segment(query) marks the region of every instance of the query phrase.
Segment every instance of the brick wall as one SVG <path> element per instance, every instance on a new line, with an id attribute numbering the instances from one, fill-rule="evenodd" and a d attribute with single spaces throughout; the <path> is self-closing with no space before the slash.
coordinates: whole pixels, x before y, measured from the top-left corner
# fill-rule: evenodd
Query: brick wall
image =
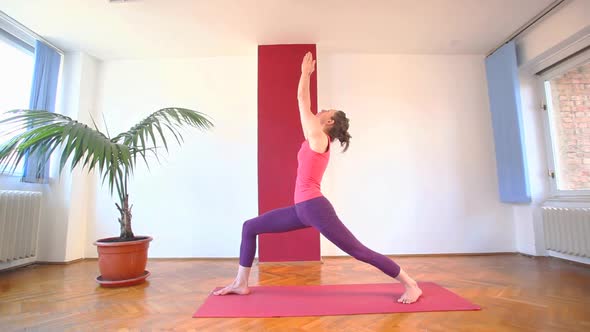
<path id="1" fill-rule="evenodd" d="M 553 107 L 553 122 L 557 131 L 557 142 L 556 160 L 559 164 L 557 175 L 560 190 L 590 189 L 590 63 L 586 63 L 550 81 Z"/>

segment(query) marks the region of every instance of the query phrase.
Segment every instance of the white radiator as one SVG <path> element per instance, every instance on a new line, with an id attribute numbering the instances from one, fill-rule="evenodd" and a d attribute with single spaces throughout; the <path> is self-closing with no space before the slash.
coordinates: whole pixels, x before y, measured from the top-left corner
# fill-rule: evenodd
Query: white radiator
<path id="1" fill-rule="evenodd" d="M 0 190 L 0 262 L 6 262 L 36 256 L 39 223 L 40 215 L 41 193 L 37 192 L 23 191 L 10 191 Z"/>
<path id="2" fill-rule="evenodd" d="M 590 208 L 585 208 L 542 207 L 545 241 L 545 245 L 546 249 L 570 255 L 585 257 L 590 257 Z"/>

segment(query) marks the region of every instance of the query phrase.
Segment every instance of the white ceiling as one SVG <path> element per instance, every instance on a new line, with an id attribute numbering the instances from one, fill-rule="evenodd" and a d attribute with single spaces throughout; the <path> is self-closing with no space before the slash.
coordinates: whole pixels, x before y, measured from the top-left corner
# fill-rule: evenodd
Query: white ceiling
<path id="1" fill-rule="evenodd" d="M 485 54 L 553 1 L 551 0 L 138 0 L 116 3 L 104 0 L 0 0 L 0 10 L 66 51 L 81 50 L 100 59 L 209 56 L 247 54 L 256 50 L 254 44 L 315 43 L 326 52 L 464 54 Z"/>

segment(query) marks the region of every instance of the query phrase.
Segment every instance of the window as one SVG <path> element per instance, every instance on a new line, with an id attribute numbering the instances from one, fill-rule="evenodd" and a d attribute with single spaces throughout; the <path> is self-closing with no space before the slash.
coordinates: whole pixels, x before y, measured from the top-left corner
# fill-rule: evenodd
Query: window
<path id="1" fill-rule="evenodd" d="M 34 68 L 34 51 L 33 47 L 23 42 L 15 37 L 0 29 L 0 52 L 1 56 L 0 63 L 0 95 L 1 106 L 0 113 L 0 120 L 5 118 L 4 112 L 14 109 L 28 109 Z M 13 174 L 20 176 L 23 172 L 23 161 L 22 161 Z M 9 136 L 5 133 L 0 133 L 0 144 L 5 143 Z M 0 173 L 5 166 L 0 165 Z"/>
<path id="2" fill-rule="evenodd" d="M 550 172 L 554 194 L 560 195 L 590 195 L 590 51 L 586 51 L 558 65 L 545 73 L 542 77 L 547 114 L 546 121 L 548 132 L 548 152 Z"/>

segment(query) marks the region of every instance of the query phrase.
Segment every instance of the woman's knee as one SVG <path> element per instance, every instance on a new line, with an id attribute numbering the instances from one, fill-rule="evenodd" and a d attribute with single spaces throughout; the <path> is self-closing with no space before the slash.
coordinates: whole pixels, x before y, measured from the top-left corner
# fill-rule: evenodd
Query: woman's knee
<path id="1" fill-rule="evenodd" d="M 243 235 L 255 235 L 254 222 L 255 219 L 249 219 L 243 223 L 242 232 Z"/>

